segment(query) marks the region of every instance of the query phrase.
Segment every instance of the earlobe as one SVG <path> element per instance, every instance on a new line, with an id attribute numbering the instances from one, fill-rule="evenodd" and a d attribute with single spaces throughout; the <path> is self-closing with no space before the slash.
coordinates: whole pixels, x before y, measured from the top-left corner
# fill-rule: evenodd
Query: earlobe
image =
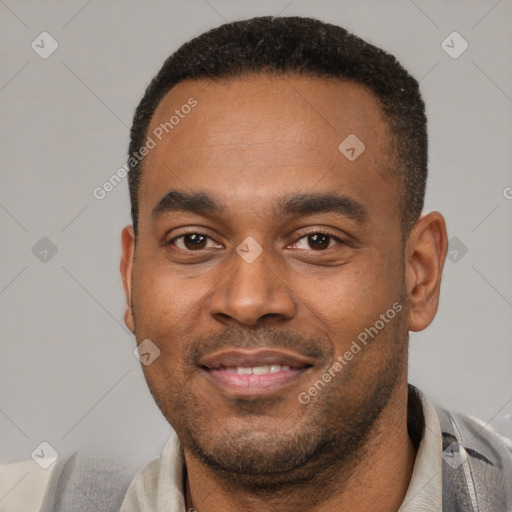
<path id="1" fill-rule="evenodd" d="M 408 237 L 406 248 L 406 283 L 409 299 L 410 308 L 409 331 L 419 331 L 425 329 L 433 320 L 436 314 L 438 306 L 442 273 L 448 246 L 445 220 L 439 212 L 432 212 L 420 218 L 417 224 Z"/>
<path id="2" fill-rule="evenodd" d="M 126 304 L 124 317 L 125 323 L 129 330 L 133 333 L 135 327 L 132 309 L 131 305 L 132 301 L 132 289 L 133 267 L 133 262 L 135 254 L 135 234 L 132 226 L 128 224 L 122 231 L 121 237 L 122 247 L 122 252 L 120 264 L 120 271 L 126 300 Z"/>

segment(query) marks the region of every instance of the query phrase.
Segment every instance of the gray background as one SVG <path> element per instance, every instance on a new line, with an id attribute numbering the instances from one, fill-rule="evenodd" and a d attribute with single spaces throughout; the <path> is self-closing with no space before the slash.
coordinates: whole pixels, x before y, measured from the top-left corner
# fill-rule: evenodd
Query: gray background
<path id="1" fill-rule="evenodd" d="M 27 459 L 40 441 L 47 441 L 59 451 L 102 449 L 130 449 L 145 459 L 157 455 L 171 430 L 153 402 L 133 352 L 136 343 L 123 324 L 124 297 L 118 269 L 121 227 L 130 222 L 127 186 L 125 180 L 101 201 L 93 198 L 93 188 L 100 186 L 125 162 L 131 116 L 147 84 L 167 56 L 186 40 L 226 21 L 268 14 L 313 16 L 342 26 L 394 54 L 421 82 L 430 124 L 430 177 L 425 211 L 439 210 L 446 216 L 451 244 L 456 260 L 446 262 L 439 315 L 427 331 L 411 334 L 410 381 L 449 408 L 478 416 L 512 436 L 512 305 L 511 232 L 512 190 L 511 159 L 511 37 L 512 3 L 508 1 L 292 1 L 110 1 L 28 1 L 0 0 L 1 38 L 0 98 L 2 117 L 0 140 L 1 183 L 0 218 L 2 232 L 0 288 L 0 462 Z M 60 47 L 44 60 L 30 46 L 42 31 L 48 31 Z M 457 60 L 449 56 L 440 45 L 455 30 L 470 44 Z M 32 249 L 45 236 L 59 251 L 41 262 Z"/>

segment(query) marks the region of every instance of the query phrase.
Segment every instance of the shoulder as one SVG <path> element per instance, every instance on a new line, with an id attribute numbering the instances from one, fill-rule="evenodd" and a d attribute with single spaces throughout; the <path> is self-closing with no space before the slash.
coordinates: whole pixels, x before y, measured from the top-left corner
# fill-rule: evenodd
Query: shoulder
<path id="1" fill-rule="evenodd" d="M 109 453 L 77 452 L 61 457 L 46 469 L 42 469 L 32 460 L 0 465 L 0 512 L 82 512 L 99 509 L 93 504 L 101 503 L 101 511 L 118 512 L 130 483 L 142 464 L 140 454 L 119 451 Z"/>
<path id="2" fill-rule="evenodd" d="M 52 465 L 46 469 L 41 468 L 32 459 L 6 464 L 0 464 L 0 512 L 17 512 L 21 511 L 30 512 L 39 512 L 42 507 L 54 476 L 56 466 Z"/>
<path id="3" fill-rule="evenodd" d="M 500 467 L 509 467 L 512 456 L 512 441 L 494 430 L 487 422 L 475 417 L 447 410 L 437 406 L 435 408 L 440 422 L 443 438 L 443 450 L 448 443 L 455 443 L 462 444 L 466 449 L 468 455 L 472 455 L 473 452 L 492 455 L 492 459 L 496 459 L 496 463 L 503 461 Z"/>
<path id="4" fill-rule="evenodd" d="M 474 510 L 512 510 L 512 453 L 510 440 L 493 432 L 485 422 L 459 413 L 450 412 L 440 407 L 436 407 L 442 432 L 443 448 L 441 456 L 443 460 L 443 503 L 453 508 L 462 499 L 473 504 Z"/>

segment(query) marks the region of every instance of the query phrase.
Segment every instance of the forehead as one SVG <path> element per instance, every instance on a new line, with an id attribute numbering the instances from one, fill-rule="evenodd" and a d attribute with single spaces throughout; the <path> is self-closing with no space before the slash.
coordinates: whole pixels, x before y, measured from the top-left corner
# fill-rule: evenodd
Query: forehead
<path id="1" fill-rule="evenodd" d="M 347 81 L 293 76 L 248 75 L 250 76 L 213 81 L 200 80 L 183 82 L 174 87 L 163 99 L 154 113 L 148 132 L 156 144 L 146 157 L 140 193 L 140 203 L 154 204 L 171 188 L 211 191 L 224 198 L 230 197 L 233 205 L 237 201 L 242 208 L 250 193 L 252 203 L 262 204 L 266 198 L 274 200 L 285 192 L 304 192 L 310 189 L 346 192 L 362 197 L 372 192 L 384 197 L 387 193 L 396 203 L 396 185 L 388 173 L 393 165 L 392 138 L 379 101 L 367 87 Z"/>

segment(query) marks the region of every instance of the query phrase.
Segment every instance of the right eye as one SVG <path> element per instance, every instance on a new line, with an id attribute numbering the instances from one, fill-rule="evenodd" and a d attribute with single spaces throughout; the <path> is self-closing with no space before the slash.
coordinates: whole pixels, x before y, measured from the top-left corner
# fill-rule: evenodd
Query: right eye
<path id="1" fill-rule="evenodd" d="M 221 247 L 220 245 L 213 241 L 210 237 L 203 233 L 197 232 L 190 232 L 188 233 L 184 233 L 178 236 L 171 239 L 166 245 L 175 245 L 178 249 L 186 251 L 193 251 L 193 252 L 201 250 L 208 248 L 208 241 L 213 242 L 213 247 Z"/>

